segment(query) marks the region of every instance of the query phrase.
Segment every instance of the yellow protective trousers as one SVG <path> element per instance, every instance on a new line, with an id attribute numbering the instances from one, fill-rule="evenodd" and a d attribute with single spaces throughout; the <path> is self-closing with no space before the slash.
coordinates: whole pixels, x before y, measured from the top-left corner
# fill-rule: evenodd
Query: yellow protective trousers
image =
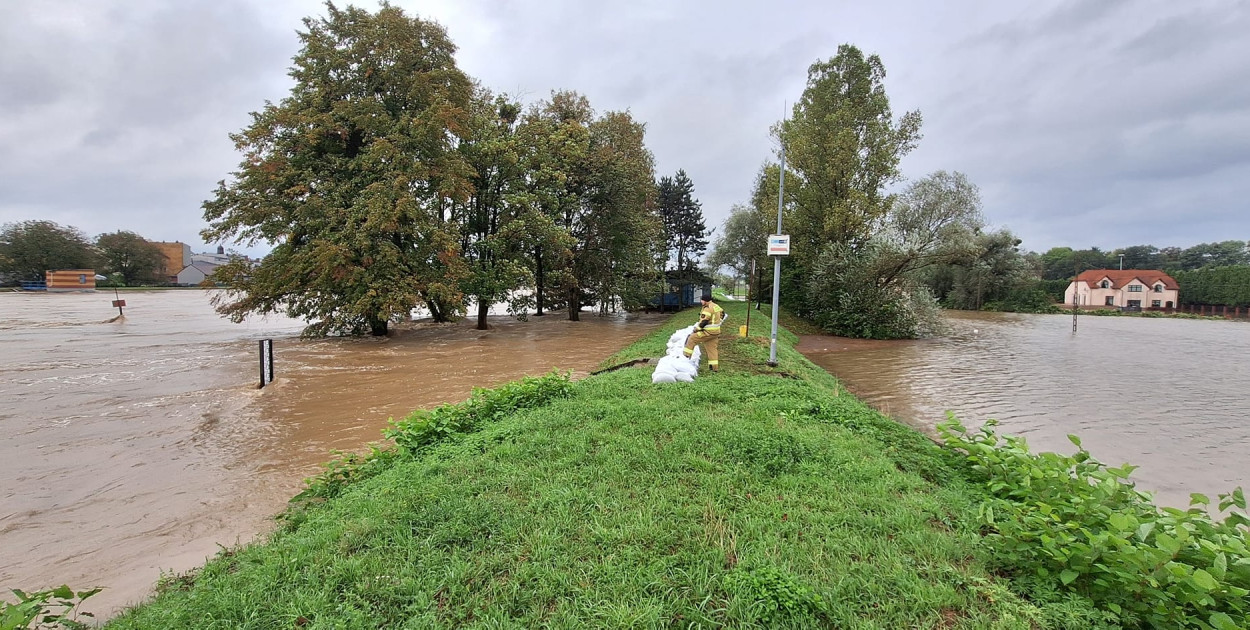
<path id="1" fill-rule="evenodd" d="M 709 367 L 716 371 L 719 365 L 718 356 L 718 346 L 720 333 L 719 328 L 713 331 L 703 330 L 697 330 L 688 336 L 685 344 L 684 355 L 688 358 L 692 356 L 695 345 L 702 344 L 704 350 L 707 355 Z"/>

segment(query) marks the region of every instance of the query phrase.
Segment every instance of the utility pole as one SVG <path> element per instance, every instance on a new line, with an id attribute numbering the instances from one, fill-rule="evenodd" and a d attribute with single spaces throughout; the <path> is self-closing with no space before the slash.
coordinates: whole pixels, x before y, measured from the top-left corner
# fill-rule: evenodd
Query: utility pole
<path id="1" fill-rule="evenodd" d="M 1078 318 L 1079 291 L 1078 288 L 1077 283 L 1079 276 L 1079 267 L 1074 266 L 1074 277 L 1072 285 L 1073 291 L 1072 313 L 1073 317 L 1072 326 L 1072 330 L 1074 334 L 1077 332 Z"/>
<path id="2" fill-rule="evenodd" d="M 774 269 L 772 315 L 769 367 L 774 367 L 778 366 L 777 355 L 778 320 L 779 316 L 779 293 L 781 262 L 781 255 L 774 255 Z M 778 208 L 777 221 L 777 235 L 782 235 L 782 211 L 784 200 L 785 144 L 782 136 L 781 141 Z"/>
<path id="3" fill-rule="evenodd" d="M 1118 255 L 1119 257 L 1119 270 L 1123 271 L 1124 256 L 1126 256 L 1122 253 Z"/>

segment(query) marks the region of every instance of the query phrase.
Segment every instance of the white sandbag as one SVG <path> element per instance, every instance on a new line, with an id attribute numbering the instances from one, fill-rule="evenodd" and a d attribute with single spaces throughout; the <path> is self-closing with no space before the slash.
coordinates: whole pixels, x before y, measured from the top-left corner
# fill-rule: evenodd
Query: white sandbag
<path id="1" fill-rule="evenodd" d="M 698 369 L 696 365 L 690 361 L 683 358 L 684 359 L 678 359 L 674 362 L 674 366 L 678 373 L 697 374 Z"/>
<path id="2" fill-rule="evenodd" d="M 676 377 L 674 374 L 665 372 L 657 372 L 653 374 L 652 380 L 653 384 L 664 383 L 672 383 L 676 382 Z"/>
<path id="3" fill-rule="evenodd" d="M 684 360 L 681 358 L 671 356 L 665 356 L 660 358 L 656 365 L 656 369 L 659 369 L 676 372 L 678 369 L 678 364 Z"/>
<path id="4" fill-rule="evenodd" d="M 676 382 L 692 382 L 695 380 L 695 376 L 689 373 L 679 372 L 674 377 Z"/>

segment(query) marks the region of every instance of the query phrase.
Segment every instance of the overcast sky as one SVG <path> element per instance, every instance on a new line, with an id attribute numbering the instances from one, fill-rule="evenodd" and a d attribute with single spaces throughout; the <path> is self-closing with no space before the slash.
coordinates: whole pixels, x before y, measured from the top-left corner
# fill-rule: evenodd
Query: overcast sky
<path id="1" fill-rule="evenodd" d="M 989 223 L 1013 230 L 1035 252 L 1058 246 L 1113 248 L 1137 244 L 1189 246 L 1201 242 L 1250 238 L 1250 0 L 1004 2 L 1000 1 L 750 2 L 440 0 L 394 2 L 408 12 L 443 23 L 457 46 L 460 67 L 489 87 L 535 103 L 557 88 L 581 91 L 598 111 L 628 109 L 647 126 L 647 143 L 655 154 L 658 176 L 687 170 L 711 227 L 721 225 L 732 204 L 746 201 L 756 171 L 776 150 L 767 130 L 802 93 L 808 66 L 848 42 L 883 58 L 894 114 L 917 109 L 924 115 L 923 141 L 902 163 L 910 180 L 939 169 L 962 171 L 980 186 Z M 202 252 L 203 201 L 240 160 L 226 134 L 242 129 L 265 100 L 279 100 L 290 91 L 288 71 L 304 16 L 325 14 L 322 3 L 300 0 L 1 0 L 0 5 L 0 223 L 37 219 L 78 227 L 89 236 L 126 229 L 153 240 L 181 240 Z"/>

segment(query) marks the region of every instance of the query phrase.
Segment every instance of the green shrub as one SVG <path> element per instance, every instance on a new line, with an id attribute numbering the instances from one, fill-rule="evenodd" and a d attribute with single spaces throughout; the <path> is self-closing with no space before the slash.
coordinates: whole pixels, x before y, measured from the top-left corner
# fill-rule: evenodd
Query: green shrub
<path id="1" fill-rule="evenodd" d="M 31 628 L 56 628 L 85 629 L 91 626 L 77 620 L 77 616 L 92 618 L 92 613 L 85 612 L 74 614 L 78 606 L 85 600 L 103 589 L 97 588 L 86 591 L 75 592 L 66 585 L 53 589 L 31 593 L 16 589 L 11 591 L 17 599 L 17 603 L 0 601 L 0 630 L 25 630 Z"/>
<path id="2" fill-rule="evenodd" d="M 824 599 L 789 575 L 771 566 L 764 566 L 750 570 L 736 569 L 724 578 L 724 586 L 726 591 L 747 607 L 745 618 L 766 623 L 772 623 L 784 620 L 806 620 L 813 621 L 827 615 L 828 606 Z"/>
<path id="3" fill-rule="evenodd" d="M 471 397 L 463 403 L 443 405 L 432 410 L 417 410 L 399 422 L 391 421 L 391 428 L 384 431 L 384 435 L 395 442 L 401 451 L 407 454 L 414 454 L 453 435 L 467 433 L 500 419 L 518 410 L 542 406 L 555 399 L 567 397 L 571 392 L 570 375 L 553 372 L 541 377 L 531 377 L 508 383 L 494 389 L 475 389 Z"/>
<path id="4" fill-rule="evenodd" d="M 1205 508 L 1211 501 L 1201 494 L 1192 495 L 1191 509 L 1157 508 L 1149 495 L 1139 491 L 1127 480 L 1135 466 L 1109 467 L 1092 458 L 1075 435 L 1068 438 L 1079 448 L 1076 454 L 1030 453 L 1023 438 L 995 434 L 993 421 L 972 434 L 952 416 L 937 428 L 946 444 L 964 452 L 974 474 L 987 484 L 990 496 L 979 508 L 979 518 L 986 534 L 984 540 L 1003 569 L 1019 571 L 1019 579 L 1039 590 L 1057 587 L 1083 595 L 1102 608 L 1118 615 L 1126 627 L 1194 628 L 1223 630 L 1250 627 L 1250 555 L 1246 544 L 1250 517 L 1229 508 L 1247 508 L 1241 488 L 1219 496 L 1218 512 L 1227 513 L 1222 520 L 1214 520 Z"/>

